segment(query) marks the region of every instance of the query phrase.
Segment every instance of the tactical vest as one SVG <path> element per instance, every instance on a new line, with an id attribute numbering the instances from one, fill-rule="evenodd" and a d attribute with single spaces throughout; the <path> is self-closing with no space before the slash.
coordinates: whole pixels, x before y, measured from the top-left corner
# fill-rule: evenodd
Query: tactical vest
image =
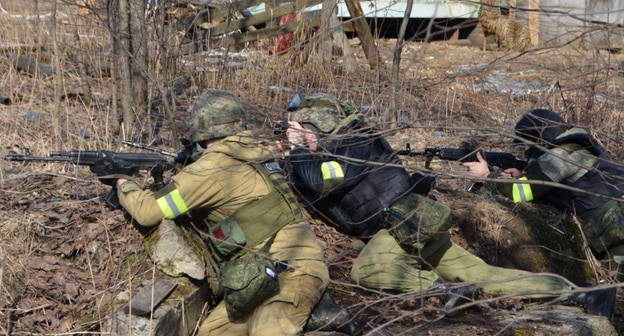
<path id="1" fill-rule="evenodd" d="M 250 163 L 263 178 L 270 190 L 268 194 L 251 201 L 237 209 L 232 215 L 224 219 L 219 218 L 211 212 L 204 220 L 210 232 L 204 238 L 207 242 L 212 255 L 217 261 L 228 260 L 245 253 L 247 249 L 252 248 L 268 238 L 273 236 L 285 225 L 303 221 L 302 212 L 293 193 L 285 179 L 283 171 L 277 162 L 273 160 L 261 163 Z"/>
<path id="2" fill-rule="evenodd" d="M 569 136 L 558 138 L 555 145 L 562 145 L 568 143 L 576 143 L 581 145 L 599 158 L 589 171 L 577 180 L 571 183 L 564 181 L 560 182 L 572 187 L 587 191 L 617 198 L 624 194 L 624 167 L 616 162 L 612 155 L 588 134 L 578 133 Z M 596 209 L 609 201 L 608 199 L 586 193 L 559 188 L 555 188 L 542 199 L 555 207 L 578 215 L 582 217 L 586 215 L 588 211 Z"/>
<path id="3" fill-rule="evenodd" d="M 365 171 L 359 182 L 344 192 L 330 195 L 317 202 L 318 206 L 326 216 L 338 225 L 342 231 L 350 235 L 361 236 L 372 235 L 380 229 L 379 220 L 382 212 L 403 195 L 409 192 L 411 188 L 410 176 L 404 168 L 379 165 L 370 165 Z M 370 148 L 370 153 L 368 161 L 380 163 L 401 164 L 401 162 L 385 139 L 378 137 L 371 137 L 363 142 L 362 146 Z"/>

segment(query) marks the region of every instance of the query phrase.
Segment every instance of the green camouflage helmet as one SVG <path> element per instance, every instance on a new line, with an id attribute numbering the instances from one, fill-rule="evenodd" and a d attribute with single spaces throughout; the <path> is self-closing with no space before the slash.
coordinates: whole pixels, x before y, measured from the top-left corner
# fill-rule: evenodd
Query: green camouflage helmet
<path id="1" fill-rule="evenodd" d="M 192 141 L 200 141 L 213 139 L 228 136 L 246 129 L 243 124 L 244 112 L 242 105 L 228 92 L 216 90 L 210 90 L 197 98 L 189 109 L 191 119 L 192 137 Z"/>
<path id="2" fill-rule="evenodd" d="M 340 124 L 341 119 L 345 117 L 345 109 L 342 102 L 340 101 L 334 96 L 324 93 L 314 93 L 303 100 L 297 110 L 292 113 L 291 120 L 302 123 L 309 123 L 313 125 L 322 132 L 327 133 L 332 132 Z"/>

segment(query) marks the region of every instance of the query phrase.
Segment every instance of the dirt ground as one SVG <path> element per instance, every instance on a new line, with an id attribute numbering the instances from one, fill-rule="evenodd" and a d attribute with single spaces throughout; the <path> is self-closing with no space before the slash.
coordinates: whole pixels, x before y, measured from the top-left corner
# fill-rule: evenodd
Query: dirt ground
<path id="1" fill-rule="evenodd" d="M 142 243 L 142 232 L 122 210 L 108 210 L 99 199 L 109 188 L 97 182 L 88 171 L 62 164 L 32 163 L 28 165 L 0 160 L 0 240 L 0 333 L 8 335 L 48 334 L 99 334 L 109 306 L 120 293 L 133 293 L 157 271 L 146 256 Z M 624 158 L 622 135 L 624 116 L 621 107 L 623 81 L 621 65 L 624 55 L 602 51 L 577 50 L 572 48 L 544 49 L 523 53 L 494 50 L 483 51 L 477 46 L 463 44 L 408 42 L 403 56 L 399 100 L 400 120 L 410 126 L 391 132 L 389 139 L 398 150 L 408 143 L 414 148 L 439 146 L 454 147 L 466 142 L 475 143 L 487 150 L 510 150 L 501 130 L 508 132 L 517 118 L 529 108 L 548 107 L 562 112 L 571 122 L 590 127 L 603 143 L 620 158 Z M 494 335 L 502 330 L 495 317 L 505 311 L 526 310 L 525 303 L 515 300 L 504 300 L 481 304 L 454 318 L 444 318 L 440 311 L 443 305 L 437 297 L 380 292 L 354 286 L 349 279 L 351 261 L 357 254 L 355 241 L 320 222 L 313 221 L 314 228 L 324 248 L 332 279 L 331 289 L 333 297 L 366 323 L 367 332 L 383 326 L 398 335 Z M 383 127 L 388 107 L 390 68 L 395 40 L 379 41 L 380 52 L 386 64 L 379 72 L 369 71 L 357 42 L 352 41 L 362 69 L 359 75 L 347 75 L 337 70 L 340 66 L 339 57 L 328 72 L 312 75 L 305 71 L 318 69 L 319 65 L 309 64 L 298 70 L 280 72 L 288 56 L 268 58 L 264 49 L 255 50 L 243 61 L 261 69 L 260 75 L 246 67 L 230 74 L 236 84 L 236 93 L 261 117 L 255 120 L 260 128 L 284 116 L 283 108 L 291 93 L 278 94 L 266 88 L 270 85 L 296 88 L 306 92 L 327 91 L 353 101 L 355 106 L 370 106 L 368 117 Z M 3 155 L 24 154 L 27 147 L 39 157 L 61 146 L 52 130 L 54 119 L 52 80 L 35 78 L 11 68 L 3 59 L 0 88 L 13 98 L 13 104 L 0 107 L 0 141 Z M 107 80 L 94 83 L 96 97 L 95 108 L 69 98 L 61 103 L 64 111 L 61 117 L 69 144 L 91 148 L 113 143 L 101 137 L 107 125 L 103 112 L 110 97 L 106 90 Z M 460 189 L 467 183 L 457 165 L 437 162 L 442 186 Z M 481 248 L 478 241 L 469 241 L 456 226 L 452 236 L 456 242 L 486 259 L 489 252 Z M 195 83 L 179 96 L 181 102 L 189 101 L 204 87 Z M 613 320 L 624 335 L 621 315 Z M 435 193 L 451 204 L 453 196 Z M 422 168 L 422 162 L 410 162 L 411 168 Z M 117 145 L 116 150 L 135 150 Z M 178 106 L 181 114 L 188 106 Z M 163 146 L 174 146 L 165 140 Z"/>

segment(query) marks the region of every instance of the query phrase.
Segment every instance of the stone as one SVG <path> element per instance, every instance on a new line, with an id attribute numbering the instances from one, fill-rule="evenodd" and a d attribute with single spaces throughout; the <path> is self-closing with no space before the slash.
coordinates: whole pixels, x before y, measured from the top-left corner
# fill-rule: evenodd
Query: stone
<path id="1" fill-rule="evenodd" d="M 132 315 L 127 313 L 127 303 L 121 303 L 113 309 L 104 324 L 104 334 L 110 335 L 157 336 L 187 336 L 192 335 L 202 316 L 204 306 L 210 295 L 209 285 L 205 281 L 198 284 L 193 283 L 189 279 L 182 277 L 168 281 L 176 283 L 177 287 L 166 300 L 156 307 L 152 314 L 141 316 Z"/>
<path id="2" fill-rule="evenodd" d="M 528 333 L 535 334 L 539 329 L 539 335 L 550 335 L 565 336 L 588 335 L 617 336 L 618 334 L 607 317 L 585 314 L 577 307 L 553 306 L 549 309 L 547 308 L 541 309 L 520 311 L 501 321 L 507 328 L 504 335 L 523 335 Z"/>
<path id="3" fill-rule="evenodd" d="M 128 310 L 131 314 L 139 316 L 144 316 L 149 314 L 175 289 L 177 285 L 176 283 L 155 279 L 141 289 L 132 299 L 128 306 Z"/>
<path id="4" fill-rule="evenodd" d="M 201 242 L 196 239 L 171 220 L 163 220 L 156 231 L 145 239 L 145 247 L 148 252 L 151 259 L 163 272 L 170 276 L 175 277 L 185 275 L 197 280 L 201 280 L 205 279 L 205 264 L 202 252 L 203 247 Z"/>

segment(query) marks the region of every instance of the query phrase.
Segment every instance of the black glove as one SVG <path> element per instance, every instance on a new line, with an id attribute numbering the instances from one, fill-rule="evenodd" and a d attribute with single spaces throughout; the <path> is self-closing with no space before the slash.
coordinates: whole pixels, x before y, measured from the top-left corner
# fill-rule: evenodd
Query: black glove
<path id="1" fill-rule="evenodd" d="M 136 172 L 132 168 L 124 167 L 115 162 L 114 158 L 108 152 L 102 151 L 100 157 L 98 161 L 95 165 L 90 166 L 90 170 L 94 173 L 99 177 L 105 177 L 100 179 L 101 182 L 107 185 L 115 186 L 117 179 L 122 178 L 128 178 Z"/>
<path id="2" fill-rule="evenodd" d="M 422 195 L 426 195 L 434 188 L 436 181 L 435 177 L 432 175 L 424 175 L 417 172 L 412 174 L 410 178 L 410 182 L 413 187 L 412 191 Z"/>
<path id="3" fill-rule="evenodd" d="M 183 150 L 178 153 L 174 159 L 174 162 L 181 164 L 185 166 L 194 162 L 196 151 L 195 152 L 196 143 L 192 141 L 185 138 L 181 138 L 180 140 L 183 146 Z"/>
<path id="4" fill-rule="evenodd" d="M 184 148 L 183 150 L 178 153 L 174 159 L 174 162 L 181 164 L 185 166 L 193 162 L 193 155 L 194 157 L 193 149 L 188 148 Z"/>

